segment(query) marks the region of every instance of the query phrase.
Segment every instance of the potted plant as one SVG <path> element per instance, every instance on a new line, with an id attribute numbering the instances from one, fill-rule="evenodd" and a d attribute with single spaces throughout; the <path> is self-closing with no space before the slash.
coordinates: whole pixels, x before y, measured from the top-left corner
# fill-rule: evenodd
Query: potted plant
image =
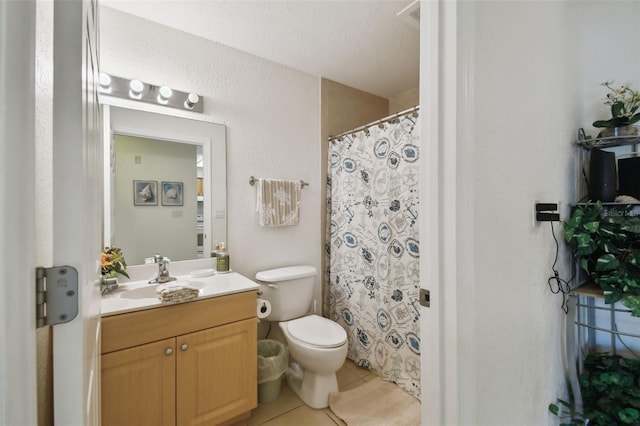
<path id="1" fill-rule="evenodd" d="M 571 405 L 562 399 L 558 399 L 556 404 L 549 404 L 549 411 L 563 420 L 560 426 L 593 425 L 640 425 L 640 361 L 636 359 L 628 359 L 615 354 L 603 353 L 593 353 L 586 356 L 584 363 L 584 371 L 579 378 L 583 409 L 581 413 L 573 411 Z"/>
<path id="2" fill-rule="evenodd" d="M 612 303 L 620 301 L 631 310 L 631 315 L 640 317 L 640 217 L 628 215 L 632 207 L 628 206 L 615 210 L 615 214 L 604 214 L 602 202 L 576 205 L 571 217 L 564 225 L 564 239 L 580 266 L 586 273 L 588 278 L 602 289 L 605 303 Z"/>
<path id="3" fill-rule="evenodd" d="M 640 120 L 640 112 L 637 111 L 640 107 L 640 92 L 634 90 L 630 88 L 630 84 L 626 84 L 616 88 L 612 86 L 614 81 L 601 83 L 609 90 L 604 100 L 604 104 L 610 106 L 611 118 L 607 120 L 597 120 L 592 125 L 597 128 L 603 128 L 598 137 L 624 136 L 637 135 L 639 132 L 639 128 L 632 125 Z"/>

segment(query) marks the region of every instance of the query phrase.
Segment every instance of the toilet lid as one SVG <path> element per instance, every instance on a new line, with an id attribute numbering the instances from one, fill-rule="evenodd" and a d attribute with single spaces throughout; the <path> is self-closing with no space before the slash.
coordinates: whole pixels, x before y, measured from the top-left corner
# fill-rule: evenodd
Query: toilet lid
<path id="1" fill-rule="evenodd" d="M 287 322 L 287 329 L 294 338 L 304 343 L 318 347 L 331 348 L 340 346 L 346 342 L 347 338 L 346 332 L 339 324 L 318 315 L 310 315 Z"/>

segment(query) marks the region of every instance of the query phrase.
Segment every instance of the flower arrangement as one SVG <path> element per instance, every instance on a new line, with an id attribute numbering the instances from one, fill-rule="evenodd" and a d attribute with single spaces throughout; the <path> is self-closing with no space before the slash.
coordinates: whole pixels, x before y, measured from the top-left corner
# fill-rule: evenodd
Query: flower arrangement
<path id="1" fill-rule="evenodd" d="M 614 81 L 601 83 L 605 87 L 609 90 L 604 100 L 604 104 L 610 106 L 612 119 L 604 120 L 597 120 L 592 125 L 597 128 L 612 128 L 628 126 L 640 121 L 640 112 L 637 112 L 640 107 L 640 92 L 631 89 L 629 83 L 622 85 L 617 88 L 612 86 Z"/>
<path id="2" fill-rule="evenodd" d="M 126 262 L 121 249 L 117 247 L 105 247 L 102 252 L 101 259 L 101 273 L 107 277 L 113 278 L 120 274 L 128 278 L 130 278 L 126 271 Z"/>

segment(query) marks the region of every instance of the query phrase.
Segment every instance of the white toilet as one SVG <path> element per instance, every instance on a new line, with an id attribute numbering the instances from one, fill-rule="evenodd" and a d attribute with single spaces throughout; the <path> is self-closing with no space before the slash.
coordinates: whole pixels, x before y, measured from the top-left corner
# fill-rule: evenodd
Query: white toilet
<path id="1" fill-rule="evenodd" d="M 347 351 L 347 333 L 339 324 L 315 314 L 308 315 L 312 302 L 314 285 L 317 269 L 311 266 L 292 266 L 259 272 L 254 276 L 261 285 L 262 297 L 271 303 L 271 313 L 265 320 L 278 321 L 288 344 L 289 352 L 293 360 L 287 379 L 288 384 L 307 405 L 316 409 L 329 407 L 329 393 L 338 390 L 336 372 L 345 362 Z"/>

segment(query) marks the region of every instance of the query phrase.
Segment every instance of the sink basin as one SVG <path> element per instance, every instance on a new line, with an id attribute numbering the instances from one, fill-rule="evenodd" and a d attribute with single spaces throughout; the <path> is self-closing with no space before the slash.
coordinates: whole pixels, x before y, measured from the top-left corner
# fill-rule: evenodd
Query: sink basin
<path id="1" fill-rule="evenodd" d="M 151 284 L 146 286 L 124 291 L 121 293 L 120 298 L 129 299 L 138 299 L 157 298 L 157 287 L 162 284 Z M 203 282 L 196 282 L 190 281 L 189 284 L 194 287 L 201 289 L 205 286 Z"/>

